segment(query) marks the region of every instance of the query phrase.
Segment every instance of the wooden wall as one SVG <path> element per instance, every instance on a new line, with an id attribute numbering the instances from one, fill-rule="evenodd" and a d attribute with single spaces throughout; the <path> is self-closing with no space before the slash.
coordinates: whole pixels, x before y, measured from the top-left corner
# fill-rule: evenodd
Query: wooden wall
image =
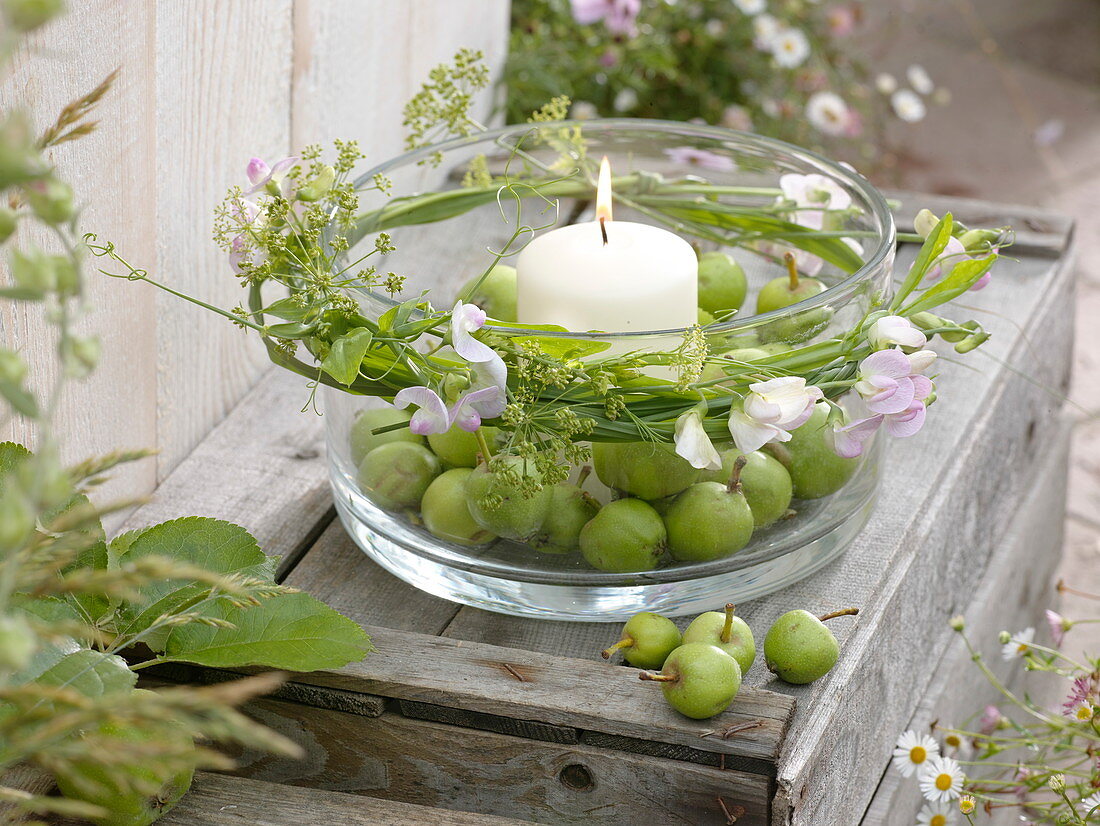
<path id="1" fill-rule="evenodd" d="M 495 66 L 505 53 L 508 0 L 79 0 L 67 16 L 38 33 L 9 76 L 0 79 L 0 107 L 30 106 L 38 126 L 48 123 L 63 104 L 90 89 L 118 65 L 121 79 L 100 110 L 101 127 L 92 137 L 57 148 L 54 157 L 84 204 L 82 227 L 115 241 L 122 254 L 173 286 L 228 307 L 240 299 L 236 281 L 210 238 L 211 210 L 229 185 L 241 182 L 248 157 L 280 158 L 308 142 L 358 138 L 370 164 L 387 158 L 401 149 L 400 109 L 430 69 L 464 46 L 483 49 Z M 89 272 L 87 328 L 101 335 L 105 354 L 93 377 L 69 388 L 56 421 L 68 459 L 122 447 L 156 447 L 159 456 L 121 474 L 109 490 L 116 495 L 147 494 L 227 412 L 268 366 L 259 347 L 227 322 L 144 285 L 115 281 Z M 0 302 L 0 338 L 28 353 L 38 384 L 50 380 L 50 344 L 36 309 Z M 24 422 L 6 425 L 0 438 L 34 439 Z"/>

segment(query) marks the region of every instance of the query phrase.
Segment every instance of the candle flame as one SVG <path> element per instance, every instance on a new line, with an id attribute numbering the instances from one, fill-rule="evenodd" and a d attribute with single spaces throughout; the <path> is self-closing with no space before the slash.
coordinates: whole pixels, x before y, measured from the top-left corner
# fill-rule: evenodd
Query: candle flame
<path id="1" fill-rule="evenodd" d="M 612 221 L 612 198 L 610 165 L 608 159 L 605 155 L 601 162 L 597 186 L 595 215 L 598 221 Z"/>

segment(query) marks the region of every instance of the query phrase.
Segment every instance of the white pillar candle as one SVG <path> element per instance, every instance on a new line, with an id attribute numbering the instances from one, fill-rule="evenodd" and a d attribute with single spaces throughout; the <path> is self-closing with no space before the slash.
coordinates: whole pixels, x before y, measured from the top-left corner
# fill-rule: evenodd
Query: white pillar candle
<path id="1" fill-rule="evenodd" d="M 572 331 L 635 332 L 677 329 L 691 326 L 697 322 L 697 256 L 686 240 L 664 229 L 640 223 L 610 220 L 610 175 L 605 161 L 601 169 L 596 221 L 561 227 L 534 238 L 518 257 L 517 313 L 519 323 L 560 325 Z M 641 340 L 636 346 L 617 343 L 610 353 L 632 350 L 668 351 L 680 346 L 680 336 Z"/>

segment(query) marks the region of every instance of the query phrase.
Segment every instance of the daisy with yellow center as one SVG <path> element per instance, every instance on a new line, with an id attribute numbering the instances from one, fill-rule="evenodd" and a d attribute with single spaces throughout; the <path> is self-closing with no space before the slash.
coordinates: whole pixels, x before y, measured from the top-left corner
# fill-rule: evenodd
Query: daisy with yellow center
<path id="1" fill-rule="evenodd" d="M 919 735 L 911 730 L 903 733 L 898 740 L 892 756 L 892 762 L 895 768 L 905 777 L 910 777 L 930 759 L 939 755 L 940 750 L 937 741 L 928 735 Z"/>
<path id="2" fill-rule="evenodd" d="M 946 803 L 959 797 L 965 777 L 958 762 L 951 758 L 940 756 L 929 759 L 919 772 L 918 777 L 921 791 L 924 797 L 931 802 L 939 802 Z"/>
<path id="3" fill-rule="evenodd" d="M 1031 626 L 1011 636 L 1002 646 L 1002 656 L 1005 661 L 1019 658 L 1024 656 L 1030 648 L 1035 636 L 1035 629 Z"/>
<path id="4" fill-rule="evenodd" d="M 951 812 L 938 806 L 925 805 L 921 810 L 917 819 L 917 826 L 948 826 L 951 822 Z"/>
<path id="5" fill-rule="evenodd" d="M 972 814 L 975 810 L 976 806 L 974 796 L 966 794 L 961 796 L 959 803 L 959 808 L 962 813 L 967 815 Z"/>
<path id="6" fill-rule="evenodd" d="M 1094 706 L 1086 700 L 1077 704 L 1073 709 L 1073 718 L 1081 722 L 1087 722 L 1093 719 L 1094 713 Z"/>

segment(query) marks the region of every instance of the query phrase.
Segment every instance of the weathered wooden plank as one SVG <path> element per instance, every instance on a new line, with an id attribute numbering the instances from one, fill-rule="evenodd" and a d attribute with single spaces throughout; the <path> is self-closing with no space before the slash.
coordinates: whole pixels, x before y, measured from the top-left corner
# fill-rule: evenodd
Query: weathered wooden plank
<path id="1" fill-rule="evenodd" d="M 55 785 L 53 778 L 50 774 L 36 767 L 25 764 L 18 764 L 9 767 L 0 773 L 0 787 L 28 793 L 34 795 L 42 795 L 49 794 L 53 789 Z M 0 822 L 16 824 L 31 819 L 32 815 L 22 812 L 11 803 L 0 801 Z"/>
<path id="2" fill-rule="evenodd" d="M 28 107 L 37 133 L 53 122 L 64 105 L 90 91 L 114 69 L 123 68 L 113 90 L 96 108 L 97 131 L 81 139 L 63 144 L 46 153 L 73 188 L 81 210 L 80 227 L 111 240 L 133 261 L 152 262 L 156 247 L 158 175 L 153 143 L 154 81 L 144 62 L 153 49 L 154 4 L 123 3 L 118 0 L 88 0 L 70 6 L 69 13 L 31 36 L 0 81 L 0 112 Z M 122 448 L 148 448 L 156 446 L 157 355 L 153 292 L 128 287 L 89 271 L 84 295 L 94 313 L 80 323 L 84 333 L 99 335 L 103 353 L 95 374 L 80 382 L 70 382 L 60 400 L 51 430 L 67 462 Z M 40 304 L 0 301 L 0 341 L 21 353 L 31 366 L 30 382 L 45 393 L 58 375 L 55 336 L 43 322 Z M 157 483 L 155 460 L 122 467 L 99 493 L 106 500 L 144 495 Z M 37 432 L 23 419 L 0 425 L 0 437 L 33 445 Z M 17 241 L 56 249 L 56 239 L 48 232 L 31 232 L 26 221 Z M 2 283 L 8 283 L 6 256 L 0 266 Z"/>
<path id="3" fill-rule="evenodd" d="M 232 307 L 241 300 L 241 289 L 222 251 L 211 241 L 212 209 L 230 186 L 245 181 L 245 167 L 254 155 L 276 160 L 291 153 L 289 116 L 292 49 L 292 0 L 236 0 L 231 4 L 202 0 L 155 3 L 155 46 L 145 70 L 156 78 L 156 138 L 158 195 L 155 276 L 175 288 L 219 306 Z M 260 342 L 220 317 L 164 293 L 156 293 L 156 347 L 158 479 L 163 479 L 224 417 L 267 369 L 268 359 Z M 263 48 L 242 48 L 242 44 L 261 44 Z M 118 290 L 140 289 L 117 283 Z"/>
<path id="4" fill-rule="evenodd" d="M 307 587 L 325 593 L 331 606 L 344 613 L 354 612 L 358 620 L 368 624 L 381 625 L 396 630 L 439 635 L 460 608 L 456 605 L 418 590 L 384 570 L 366 556 L 348 535 L 339 520 L 334 520 L 300 561 L 294 571 L 295 581 L 309 583 Z M 355 583 L 354 588 L 348 588 L 347 583 Z"/>
<path id="5" fill-rule="evenodd" d="M 1014 249 L 1016 255 L 1022 251 L 1056 257 L 1065 251 L 1073 235 L 1073 220 L 1066 215 L 1032 206 L 996 203 L 985 200 L 899 191 L 885 191 L 886 196 L 900 202 L 893 212 L 900 231 L 913 232 L 913 221 L 919 209 L 926 208 L 940 216 L 950 211 L 955 218 L 967 225 L 992 227 L 1012 226 L 1016 235 Z"/>
<path id="6" fill-rule="evenodd" d="M 386 714 L 375 720 L 263 699 L 249 705 L 251 715 L 305 746 L 307 756 L 300 762 L 251 753 L 239 755 L 240 773 L 251 777 L 455 809 L 500 813 L 544 823 L 592 824 L 659 823 L 663 826 L 726 824 L 718 800 L 720 796 L 731 811 L 743 810 L 736 823 L 765 825 L 772 783 L 760 775 L 579 745 L 539 741 Z"/>
<path id="7" fill-rule="evenodd" d="M 378 800 L 336 792 L 308 789 L 210 773 L 198 773 L 190 791 L 175 809 L 157 822 L 166 826 L 301 826 L 305 824 L 332 824 L 336 826 L 471 826 L 518 826 L 529 821 L 426 807 L 393 800 Z"/>
<path id="8" fill-rule="evenodd" d="M 859 819 L 880 777 L 883 757 L 925 692 L 932 675 L 927 665 L 940 657 L 943 624 L 968 605 L 1002 531 L 1028 491 L 1038 454 L 1052 449 L 1052 423 L 1067 385 L 1072 328 L 1063 311 L 1070 301 L 1072 280 L 1067 261 L 1046 269 L 1027 258 L 1018 266 L 1006 264 L 1000 273 L 1002 316 L 989 316 L 989 324 L 1000 340 L 991 341 L 990 362 L 1007 361 L 1014 369 L 975 374 L 953 369 L 941 375 L 941 405 L 929 418 L 929 432 L 892 452 L 883 474 L 879 506 L 870 524 L 842 558 L 810 579 L 749 606 L 745 614 L 754 627 L 764 628 L 784 609 L 798 605 L 826 608 L 848 601 L 864 607 L 858 621 L 835 627 L 845 652 L 834 671 L 809 687 L 784 689 L 799 698 L 799 708 L 779 763 L 776 823 L 848 826 Z M 979 407 L 953 417 L 947 413 L 971 405 Z M 846 782 L 834 782 L 841 772 Z"/>
<path id="9" fill-rule="evenodd" d="M 964 613 L 968 634 L 997 676 L 1015 689 L 1024 673 L 1018 661 L 1004 663 L 999 654 L 998 633 L 1002 630 L 1016 630 L 1029 626 L 1043 628 L 1042 611 L 1058 600 L 1052 584 L 1063 540 L 1062 520 L 1052 516 L 1064 509 L 1067 480 L 1066 467 L 1069 443 L 1067 427 L 1030 479 L 1033 494 L 1024 501 L 988 567 L 988 572 Z M 932 671 L 936 675 L 906 728 L 925 732 L 936 719 L 946 726 L 959 725 L 980 712 L 986 703 L 1003 699 L 973 664 L 969 652 L 961 639 L 950 639 L 943 657 Z M 922 802 L 917 782 L 887 768 L 860 826 L 891 826 L 896 822 L 914 822 Z M 1036 673 L 1027 683 L 1032 696 L 1040 696 L 1043 685 L 1051 683 L 1048 676 Z M 941 628 L 941 636 L 953 637 L 953 632 Z M 1009 811 L 1006 816 L 1015 819 L 1018 813 Z"/>
<path id="10" fill-rule="evenodd" d="M 611 666 L 603 662 L 551 657 L 527 651 L 366 626 L 378 651 L 360 663 L 351 664 L 337 671 L 297 675 L 294 681 L 346 689 L 513 718 L 685 745 L 704 750 L 775 761 L 792 709 L 792 700 L 782 694 L 745 688 L 727 712 L 709 721 L 691 721 L 668 708 L 659 689 L 638 679 L 636 670 Z M 714 731 L 744 724 L 754 724 L 727 739 L 711 735 Z M 348 615 L 358 618 L 354 607 Z"/>
<path id="11" fill-rule="evenodd" d="M 124 527 L 129 530 L 170 519 L 197 514 L 236 522 L 252 532 L 267 553 L 280 556 L 284 570 L 332 516 L 331 495 L 327 479 L 321 418 L 311 411 L 300 411 L 310 395 L 304 379 L 272 367 L 241 404 L 197 446 L 158 488 L 155 496 L 128 519 Z"/>
<path id="12" fill-rule="evenodd" d="M 401 122 L 403 105 L 416 92 L 434 66 L 448 61 L 460 47 L 481 49 L 495 75 L 506 54 L 509 4 L 506 0 L 408 0 L 398 3 L 356 0 L 297 0 L 295 7 L 294 82 L 292 113 L 295 146 L 341 138 L 358 138 L 371 166 L 403 151 L 402 134 L 391 126 Z M 489 109 L 489 93 L 485 94 L 476 107 L 487 116 Z"/>

